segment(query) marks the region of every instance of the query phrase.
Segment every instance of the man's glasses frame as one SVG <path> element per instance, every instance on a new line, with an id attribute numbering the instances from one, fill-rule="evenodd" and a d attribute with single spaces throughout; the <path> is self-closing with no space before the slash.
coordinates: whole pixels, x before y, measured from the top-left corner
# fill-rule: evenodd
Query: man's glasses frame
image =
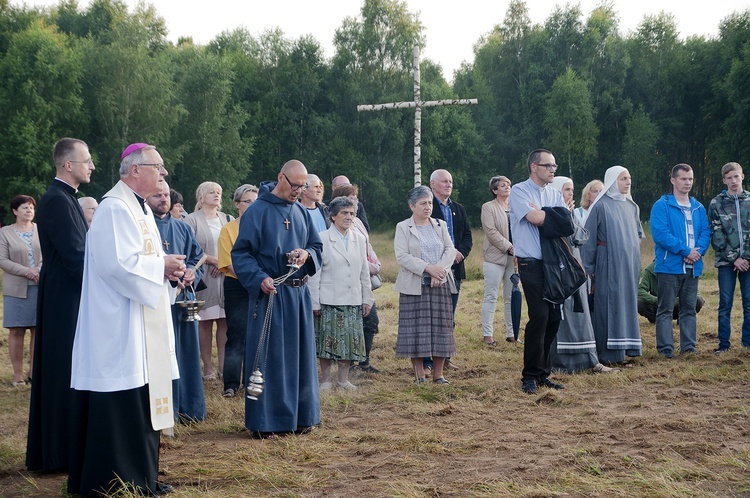
<path id="1" fill-rule="evenodd" d="M 290 186 L 292 191 L 296 192 L 297 191 L 303 191 L 308 189 L 308 185 L 304 184 L 300 185 L 292 183 L 289 179 L 286 174 L 282 173 L 282 174 Z"/>

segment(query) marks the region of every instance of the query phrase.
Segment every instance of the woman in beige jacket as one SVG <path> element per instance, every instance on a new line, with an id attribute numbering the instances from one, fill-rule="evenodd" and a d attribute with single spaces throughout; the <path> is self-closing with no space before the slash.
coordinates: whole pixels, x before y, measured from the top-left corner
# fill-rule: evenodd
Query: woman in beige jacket
<path id="1" fill-rule="evenodd" d="M 10 202 L 11 209 L 16 218 L 16 223 L 0 229 L 0 267 L 3 271 L 2 289 L 4 297 L 4 311 L 3 326 L 9 329 L 9 351 L 14 375 L 13 386 L 25 386 L 25 377 L 23 371 L 23 351 L 25 331 L 29 330 L 31 336 L 29 362 L 29 372 L 32 372 L 34 338 L 36 322 L 37 292 L 42 259 L 36 223 L 32 223 L 35 213 L 35 201 L 31 196 L 19 195 Z"/>
<path id="2" fill-rule="evenodd" d="M 514 272 L 513 248 L 509 222 L 509 206 L 508 199 L 511 189 L 511 182 L 506 176 L 494 176 L 489 183 L 489 188 L 495 199 L 484 204 L 481 211 L 482 228 L 485 236 L 483 251 L 484 297 L 482 307 L 482 332 L 484 340 L 490 346 L 496 346 L 493 336 L 495 311 L 501 282 L 503 286 L 504 316 L 506 332 L 506 341 L 515 342 L 511 312 L 511 295 L 512 285 L 509 279 Z"/>
<path id="3" fill-rule="evenodd" d="M 408 194 L 407 199 L 413 216 L 397 225 L 394 240 L 395 257 L 400 266 L 394 288 L 399 294 L 399 322 L 396 349 L 396 357 L 411 357 L 417 384 L 426 382 L 422 358 L 432 356 L 434 363 L 432 373 L 433 381 L 439 384 L 449 384 L 443 376 L 444 360 L 456 354 L 453 331 L 452 294 L 457 292 L 451 269 L 456 252 L 444 221 L 431 218 L 433 195 L 429 188 L 422 186 L 413 188 Z"/>

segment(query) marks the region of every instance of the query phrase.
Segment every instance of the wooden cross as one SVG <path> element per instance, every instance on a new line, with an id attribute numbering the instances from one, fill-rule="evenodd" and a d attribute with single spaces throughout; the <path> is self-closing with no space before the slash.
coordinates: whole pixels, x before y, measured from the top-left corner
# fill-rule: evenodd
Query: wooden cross
<path id="1" fill-rule="evenodd" d="M 285 225 L 286 230 L 290 229 L 289 228 L 289 226 L 291 222 L 287 219 L 285 217 L 285 220 L 283 222 Z"/>
<path id="2" fill-rule="evenodd" d="M 164 239 L 163 244 L 165 247 L 165 251 L 169 252 L 169 245 L 170 245 L 168 241 Z"/>
<path id="3" fill-rule="evenodd" d="M 421 185 L 421 117 L 422 107 L 432 107 L 452 105 L 474 105 L 478 104 L 478 99 L 452 99 L 433 101 L 422 101 L 420 95 L 420 82 L 421 78 L 419 58 L 420 58 L 420 50 L 418 46 L 414 47 L 414 101 L 369 105 L 357 105 L 357 111 L 377 111 L 385 109 L 415 108 L 414 141 L 414 187 Z"/>

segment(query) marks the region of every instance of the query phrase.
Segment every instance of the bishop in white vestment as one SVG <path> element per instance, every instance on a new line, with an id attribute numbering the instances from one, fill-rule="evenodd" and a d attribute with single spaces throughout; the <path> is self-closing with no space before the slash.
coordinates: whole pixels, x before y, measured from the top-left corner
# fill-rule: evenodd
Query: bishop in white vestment
<path id="1" fill-rule="evenodd" d="M 130 145 L 123 153 L 120 171 L 121 179 L 105 196 L 96 212 L 87 236 L 82 293 L 78 320 L 73 347 L 71 385 L 83 407 L 83 436 L 73 453 L 67 491 L 87 496 L 97 496 L 125 485 L 135 492 L 161 494 L 165 485 L 157 484 L 159 431 L 173 428 L 172 380 L 179 377 L 170 308 L 175 292 L 169 281 L 178 279 L 185 273 L 184 256 L 163 254 L 161 240 L 150 209 L 143 200 L 158 190 L 166 174 L 161 157 L 154 147 L 143 143 Z"/>

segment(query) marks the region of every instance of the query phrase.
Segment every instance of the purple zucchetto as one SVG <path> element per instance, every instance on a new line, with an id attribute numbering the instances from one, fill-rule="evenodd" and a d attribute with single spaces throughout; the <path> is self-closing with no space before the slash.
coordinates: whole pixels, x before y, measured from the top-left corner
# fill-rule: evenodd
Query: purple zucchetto
<path id="1" fill-rule="evenodd" d="M 121 160 L 123 159 L 134 152 L 143 148 L 151 146 L 149 145 L 151 144 L 143 143 L 135 143 L 131 144 L 125 148 L 121 155 Z"/>

